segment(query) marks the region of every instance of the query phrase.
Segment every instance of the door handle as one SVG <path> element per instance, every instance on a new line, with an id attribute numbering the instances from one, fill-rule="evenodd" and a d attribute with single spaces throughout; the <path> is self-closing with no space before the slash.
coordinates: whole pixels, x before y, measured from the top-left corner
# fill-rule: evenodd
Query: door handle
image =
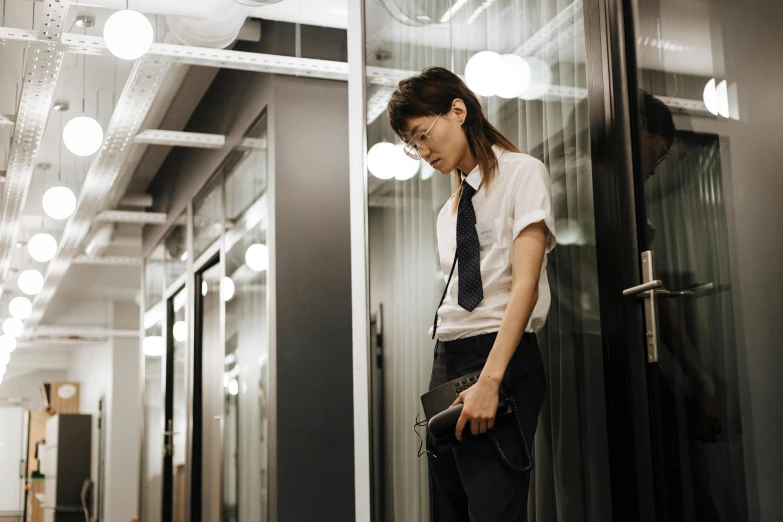
<path id="1" fill-rule="evenodd" d="M 659 351 L 658 349 L 659 339 L 657 301 L 658 294 L 665 291 L 663 281 L 654 279 L 654 257 L 652 251 L 646 251 L 641 254 L 642 262 L 642 274 L 643 280 L 642 284 L 623 290 L 623 296 L 636 296 L 644 299 L 645 319 L 646 330 L 645 334 L 647 350 L 647 363 L 657 363 L 659 359 Z"/>

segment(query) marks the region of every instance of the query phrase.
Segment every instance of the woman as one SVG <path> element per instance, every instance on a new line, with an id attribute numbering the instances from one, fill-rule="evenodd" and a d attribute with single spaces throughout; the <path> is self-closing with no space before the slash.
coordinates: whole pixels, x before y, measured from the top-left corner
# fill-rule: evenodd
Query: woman
<path id="1" fill-rule="evenodd" d="M 438 245 L 443 273 L 451 275 L 431 334 L 437 337 L 430 389 L 480 370 L 476 384 L 461 393 L 453 404 L 464 403 L 452 442 L 436 443 L 428 436 L 431 521 L 513 522 L 526 520 L 529 469 L 532 464 L 528 442 L 532 443 L 545 392 L 543 365 L 535 334 L 546 322 L 550 300 L 545 256 L 555 245 L 549 176 L 543 163 L 521 152 L 486 120 L 478 99 L 457 75 L 436 66 L 401 82 L 389 101 L 387 111 L 392 128 L 406 143 L 406 154 L 423 159 L 444 176 L 452 173 L 457 191 L 439 213 L 437 224 Z M 517 412 L 496 418 L 501 387 Z"/>

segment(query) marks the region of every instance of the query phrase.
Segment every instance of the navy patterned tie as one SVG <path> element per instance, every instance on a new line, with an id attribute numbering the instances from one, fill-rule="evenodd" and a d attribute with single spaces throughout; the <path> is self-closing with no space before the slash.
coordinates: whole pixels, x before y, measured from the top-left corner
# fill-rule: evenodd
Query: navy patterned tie
<path id="1" fill-rule="evenodd" d="M 466 181 L 462 182 L 462 195 L 458 206 L 457 225 L 457 249 L 459 262 L 458 283 L 458 305 L 469 311 L 473 311 L 483 298 L 483 291 L 480 268 L 480 247 L 476 224 L 476 217 L 474 208 L 471 200 L 477 191 Z"/>

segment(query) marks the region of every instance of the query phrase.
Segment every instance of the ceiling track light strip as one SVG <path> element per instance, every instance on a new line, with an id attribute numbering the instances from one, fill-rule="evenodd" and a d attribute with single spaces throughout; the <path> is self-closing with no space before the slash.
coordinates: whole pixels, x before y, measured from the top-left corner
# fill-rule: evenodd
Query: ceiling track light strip
<path id="1" fill-rule="evenodd" d="M 138 132 L 156 96 L 171 65 L 171 61 L 147 54 L 135 62 L 127 83 L 118 101 L 105 133 L 106 139 L 86 175 L 76 209 L 63 230 L 57 256 L 50 262 L 46 273 L 44 287 L 35 297 L 32 312 L 26 323 L 32 327 L 38 324 L 55 292 L 88 235 L 92 221 L 98 213 L 104 210 L 114 185 L 118 180 L 132 148 L 134 137 Z"/>
<path id="2" fill-rule="evenodd" d="M 33 173 L 35 161 L 49 114 L 58 76 L 64 56 L 64 47 L 59 43 L 70 0 L 50 0 L 44 4 L 44 16 L 40 33 L 31 44 L 26 61 L 21 95 L 8 160 L 6 178 L 3 187 L 2 210 L 0 214 L 0 297 L 4 288 L 19 227 L 19 217 L 25 205 Z"/>
<path id="3" fill-rule="evenodd" d="M 165 146 L 175 146 L 208 149 L 221 149 L 225 144 L 225 137 L 224 135 L 153 129 L 148 129 L 142 131 L 135 136 L 135 143 Z"/>
<path id="4" fill-rule="evenodd" d="M 125 211 L 119 210 L 107 210 L 101 212 L 95 216 L 94 221 L 99 222 L 123 223 L 132 224 L 165 224 L 167 220 L 167 214 L 158 212 Z"/>
<path id="5" fill-rule="evenodd" d="M 85 255 L 80 255 L 73 258 L 72 264 L 81 265 L 121 266 L 141 266 L 143 259 L 139 257 L 123 256 L 115 256 L 93 257 Z"/>
<path id="6" fill-rule="evenodd" d="M 545 24 L 529 38 L 514 50 L 510 54 L 517 54 L 524 57 L 533 56 L 548 60 L 557 55 L 564 45 L 561 36 L 573 35 L 575 29 L 583 26 L 579 23 L 583 18 L 583 0 L 577 0 L 563 9 L 551 20 Z"/>

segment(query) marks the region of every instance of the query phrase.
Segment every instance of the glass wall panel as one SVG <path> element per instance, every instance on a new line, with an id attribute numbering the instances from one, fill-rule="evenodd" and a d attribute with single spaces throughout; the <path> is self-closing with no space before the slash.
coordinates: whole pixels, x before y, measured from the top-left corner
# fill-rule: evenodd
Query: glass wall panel
<path id="1" fill-rule="evenodd" d="M 158 245 L 145 263 L 145 292 L 144 337 L 142 341 L 144 381 L 143 386 L 143 421 L 144 425 L 143 448 L 143 456 L 141 464 L 142 487 L 141 492 L 141 516 L 144 521 L 159 522 L 162 516 L 163 486 L 163 473 L 165 406 L 164 393 L 165 389 L 164 360 L 166 346 L 163 334 L 164 311 L 162 299 L 164 276 L 164 252 L 163 245 Z"/>
<path id="2" fill-rule="evenodd" d="M 224 347 L 222 342 L 221 319 L 221 265 L 217 260 L 196 276 L 196 283 L 200 288 L 200 297 L 197 302 L 196 311 L 197 350 L 199 359 L 195 369 L 199 373 L 194 388 L 194 407 L 201 409 L 201 420 L 198 433 L 194 432 L 194 451 L 201 454 L 201 467 L 196 478 L 197 484 L 195 490 L 202 493 L 193 500 L 200 504 L 195 508 L 200 510 L 200 521 L 221 520 L 221 462 L 222 446 L 221 425 L 224 419 L 223 396 L 223 379 Z"/>
<path id="3" fill-rule="evenodd" d="M 183 213 L 177 220 L 163 241 L 163 246 L 165 250 L 165 287 L 167 288 L 176 281 L 176 279 L 184 274 L 187 268 L 187 260 L 189 254 L 187 250 L 187 214 Z"/>
<path id="4" fill-rule="evenodd" d="M 544 161 L 551 178 L 558 245 L 548 258 L 548 275 L 553 296 L 547 326 L 537 335 L 546 370 L 548 394 L 540 416 L 535 443 L 535 462 L 528 507 L 530 520 L 549 522 L 607 521 L 611 519 L 607 460 L 600 323 L 599 319 L 585 59 L 584 15 L 582 1 L 540 0 L 439 1 L 369 0 L 365 1 L 367 46 L 367 142 L 370 149 L 382 142 L 400 143 L 390 128 L 384 110 L 395 83 L 429 66 L 443 66 L 464 77 L 468 61 L 482 71 L 468 86 L 487 95 L 481 98 L 489 120 L 524 152 Z M 400 168 L 385 173 L 384 166 L 403 160 L 402 151 L 389 153 L 380 166 L 369 162 L 369 227 L 371 326 L 376 333 L 371 383 L 373 411 L 373 492 L 375 521 L 428 520 L 427 458 L 416 459 L 419 441 L 412 428 L 420 408 L 420 395 L 427 390 L 432 364 L 432 342 L 427 333 L 446 281 L 437 253 L 436 217 L 453 190 L 450 178 L 440 175 L 423 162 L 406 173 Z M 483 63 L 481 50 L 513 57 Z M 512 94 L 498 88 L 510 80 Z M 480 83 L 490 78 L 489 87 Z"/>
<path id="5" fill-rule="evenodd" d="M 267 505 L 268 489 L 268 424 L 267 417 L 269 336 L 267 325 L 268 312 L 267 301 L 267 269 L 269 265 L 269 255 L 266 243 L 266 211 L 265 199 L 258 202 L 231 233 L 226 235 L 226 287 L 224 297 L 226 308 L 226 349 L 224 383 L 226 419 L 224 433 L 224 521 L 268 521 Z"/>
<path id="6" fill-rule="evenodd" d="M 186 499 L 185 495 L 187 451 L 188 389 L 188 342 L 189 332 L 186 320 L 186 316 L 188 293 L 186 289 L 182 289 L 169 300 L 171 319 L 168 325 L 168 344 L 173 350 L 171 357 L 172 362 L 171 379 L 172 383 L 170 392 L 172 404 L 171 424 L 167 427 L 169 444 L 171 444 L 172 464 L 173 516 L 173 522 L 184 522 Z"/>
<path id="7" fill-rule="evenodd" d="M 226 172 L 225 188 L 226 194 L 226 215 L 228 220 L 234 220 L 252 204 L 260 194 L 266 191 L 268 175 L 267 168 L 267 124 L 266 111 L 251 128 L 239 146 L 234 150 L 225 163 L 224 167 Z"/>
<path id="8" fill-rule="evenodd" d="M 720 521 L 773 521 L 783 513 L 783 447 L 780 437 L 783 421 L 779 398 L 783 392 L 783 369 L 778 328 L 783 317 L 783 280 L 780 275 L 783 252 L 774 224 L 783 222 L 781 163 L 783 134 L 778 100 L 783 71 L 780 55 L 782 2 L 726 2 L 658 0 L 633 0 L 637 70 L 630 71 L 638 87 L 636 188 L 645 217 L 639 229 L 640 243 L 654 254 L 656 276 L 671 293 L 658 300 L 659 364 L 650 366 L 653 435 L 659 469 L 659 520 Z"/>
<path id="9" fill-rule="evenodd" d="M 194 200 L 193 205 L 193 245 L 195 259 L 202 254 L 219 238 L 222 231 L 224 220 L 223 195 L 223 176 L 217 176 L 205 186 Z"/>

